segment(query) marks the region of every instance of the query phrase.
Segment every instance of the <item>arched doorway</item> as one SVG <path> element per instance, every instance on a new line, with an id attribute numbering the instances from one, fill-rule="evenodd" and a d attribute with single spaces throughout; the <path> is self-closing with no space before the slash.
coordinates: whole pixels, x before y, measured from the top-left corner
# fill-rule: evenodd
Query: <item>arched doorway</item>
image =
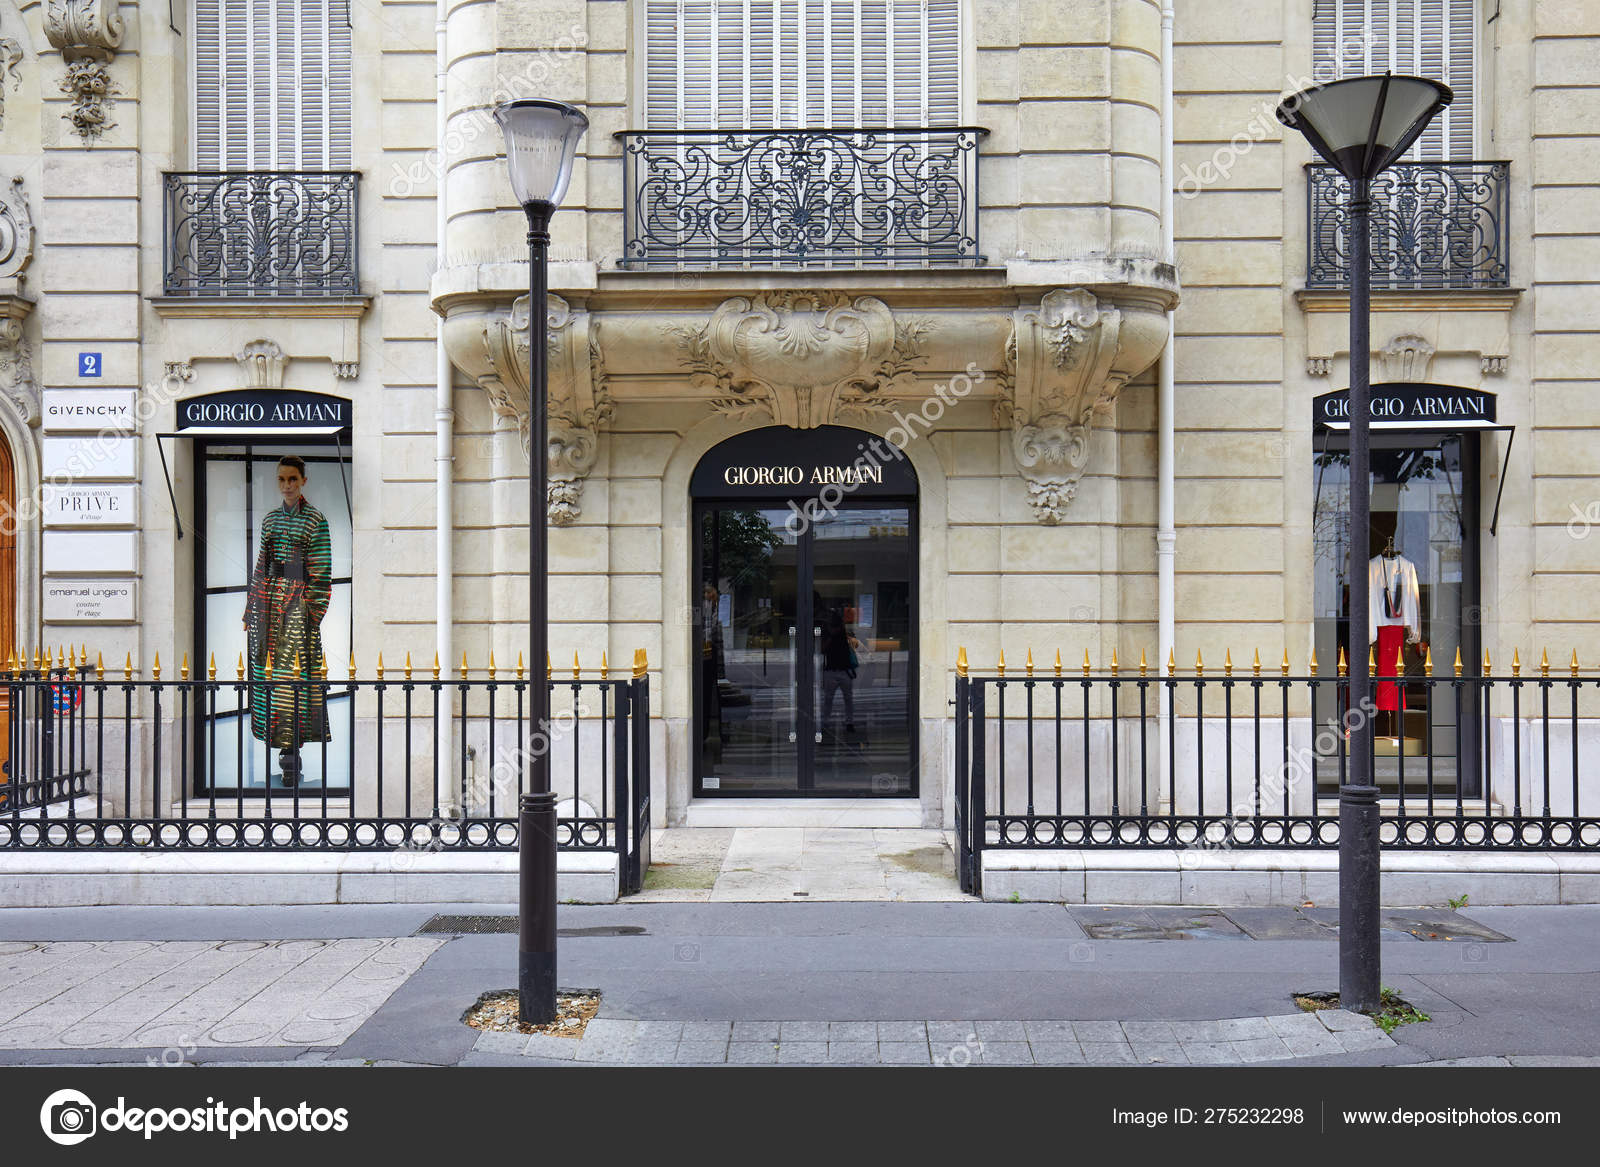
<path id="1" fill-rule="evenodd" d="M 0 516 L 4 516 L 4 521 L 0 521 L 0 662 L 10 661 L 16 649 L 15 640 L 17 625 L 17 545 L 16 474 L 11 448 L 4 432 L 0 430 Z M 0 782 L 10 781 L 11 735 L 11 695 L 9 687 L 0 686 Z"/>
<path id="2" fill-rule="evenodd" d="M 705 453 L 691 478 L 695 539 L 692 569 L 694 644 L 694 793 L 698 796 L 912 797 L 917 795 L 917 478 L 904 453 L 876 435 L 834 425 L 802 430 L 774 425 L 732 437 Z"/>

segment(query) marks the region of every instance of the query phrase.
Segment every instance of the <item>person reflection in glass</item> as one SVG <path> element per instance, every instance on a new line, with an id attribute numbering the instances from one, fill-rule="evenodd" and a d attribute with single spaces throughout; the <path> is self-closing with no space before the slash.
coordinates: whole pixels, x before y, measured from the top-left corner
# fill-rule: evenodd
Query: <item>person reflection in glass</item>
<path id="1" fill-rule="evenodd" d="M 862 643 L 848 630 L 841 610 L 836 607 L 829 612 L 821 641 L 823 707 L 822 722 L 825 726 L 831 721 L 835 692 L 842 694 L 846 733 L 855 733 L 854 714 L 853 689 L 859 663 L 856 653 Z"/>
<path id="2" fill-rule="evenodd" d="M 724 649 L 723 630 L 720 619 L 720 591 L 712 581 L 703 584 L 701 607 L 701 631 L 702 740 L 719 752 L 722 737 L 720 680 L 724 673 Z M 717 733 L 712 734 L 713 725 Z"/>
<path id="3" fill-rule="evenodd" d="M 252 575 L 243 622 L 249 639 L 251 729 L 255 738 L 279 749 L 279 766 L 284 786 L 298 786 L 302 768 L 299 748 L 306 742 L 330 741 L 324 692 L 320 686 L 282 683 L 317 679 L 324 663 L 319 627 L 332 597 L 331 548 L 327 519 L 301 493 L 308 480 L 304 459 L 291 455 L 278 460 L 277 482 L 283 505 L 268 512 L 261 523 L 258 557 Z"/>

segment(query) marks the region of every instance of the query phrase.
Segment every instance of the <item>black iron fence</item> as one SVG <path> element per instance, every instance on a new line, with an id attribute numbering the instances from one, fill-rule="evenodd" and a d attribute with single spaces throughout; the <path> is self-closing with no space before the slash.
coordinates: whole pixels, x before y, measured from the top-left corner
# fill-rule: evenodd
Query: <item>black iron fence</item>
<path id="1" fill-rule="evenodd" d="M 10 770 L 0 788 L 0 850 L 159 850 L 513 851 L 518 847 L 518 804 L 535 754 L 548 751 L 561 850 L 618 852 L 625 890 L 638 890 L 648 862 L 650 743 L 648 677 L 640 666 L 630 675 L 550 677 L 553 717 L 547 729 L 531 735 L 526 710 L 530 681 L 501 675 L 470 679 L 405 674 L 367 680 L 277 675 L 235 679 L 160 678 L 159 663 L 146 680 L 127 670 L 60 669 L 0 672 L 10 703 Z M 294 710 L 294 739 L 307 738 L 289 756 L 254 732 L 251 709 Z"/>
<path id="2" fill-rule="evenodd" d="M 987 129 L 963 127 L 932 129 L 834 129 L 702 131 L 624 131 L 615 136 L 623 143 L 625 237 L 621 267 L 712 267 L 954 265 L 982 264 L 978 238 L 978 144 Z"/>
<path id="3" fill-rule="evenodd" d="M 1373 770 L 1381 799 L 1380 845 L 1388 849 L 1600 851 L 1600 676 L 1523 674 L 1376 677 L 1374 705 L 1352 711 L 1348 676 L 1203 670 L 1191 675 L 1138 672 L 991 676 L 957 675 L 955 698 L 955 822 L 963 890 L 981 892 L 981 854 L 996 848 L 1332 849 L 1339 843 L 1337 793 L 1348 772 L 1351 728 L 1371 719 Z"/>
<path id="4" fill-rule="evenodd" d="M 165 256 L 163 291 L 166 296 L 313 297 L 352 296 L 359 294 L 357 188 L 359 175 L 353 172 L 286 171 L 166 173 L 165 178 L 164 224 Z"/>
<path id="5" fill-rule="evenodd" d="M 1374 290 L 1503 288 L 1509 286 L 1509 162 L 1403 163 L 1391 167 L 1371 183 L 1371 285 Z M 1307 288 L 1345 289 L 1349 287 L 1348 183 L 1334 168 L 1321 164 L 1308 166 L 1308 227 Z"/>

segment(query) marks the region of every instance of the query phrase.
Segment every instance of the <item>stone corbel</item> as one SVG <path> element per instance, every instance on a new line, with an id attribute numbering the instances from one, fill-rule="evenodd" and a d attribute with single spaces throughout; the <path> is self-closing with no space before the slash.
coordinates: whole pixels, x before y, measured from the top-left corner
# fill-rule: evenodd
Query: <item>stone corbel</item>
<path id="1" fill-rule="evenodd" d="M 275 390 L 283 387 L 287 357 L 280 346 L 274 341 L 263 338 L 249 342 L 234 356 L 240 367 L 243 378 L 243 388 Z"/>
<path id="2" fill-rule="evenodd" d="M 1393 382 L 1424 382 L 1428 380 L 1429 367 L 1435 353 L 1435 346 L 1422 336 L 1412 333 L 1396 335 L 1379 353 L 1382 362 L 1385 380 Z"/>
<path id="3" fill-rule="evenodd" d="M 1060 524 L 1088 465 L 1094 414 L 1110 408 L 1127 379 L 1146 368 L 1159 350 L 1161 337 L 1157 334 L 1153 350 L 1139 323 L 1129 330 L 1126 311 L 1081 288 L 1046 292 L 1036 307 L 1019 308 L 1014 314 L 1012 345 L 1007 349 L 1015 364 L 1002 379 L 1003 395 L 996 407 L 999 420 L 1011 427 L 1013 456 L 1037 520 L 1048 525 Z"/>
<path id="4" fill-rule="evenodd" d="M 31 262 L 34 246 L 34 232 L 21 177 L 15 177 L 5 200 L 0 200 L 0 387 L 26 422 L 33 426 L 40 420 L 39 391 L 31 365 L 32 349 L 26 337 L 24 322 L 35 306 L 34 298 L 26 291 L 26 270 Z"/>
<path id="5" fill-rule="evenodd" d="M 64 115 L 86 143 L 114 125 L 108 118 L 107 101 L 115 93 L 109 66 L 122 42 L 125 26 L 119 11 L 120 0 L 47 0 L 44 18 L 44 32 L 50 44 L 61 52 L 67 70 L 59 88 L 73 98 L 72 108 Z"/>
<path id="6" fill-rule="evenodd" d="M 548 349 L 547 438 L 547 510 L 551 522 L 561 527 L 573 524 L 581 514 L 582 485 L 597 463 L 599 449 L 598 430 L 610 419 L 613 411 L 599 350 L 597 330 L 592 329 L 588 311 L 574 311 L 563 298 L 552 295 L 547 300 Z M 482 343 L 486 369 L 475 378 L 488 395 L 495 414 L 516 420 L 525 455 L 529 453 L 529 435 L 531 299 L 524 295 L 513 302 L 509 311 L 491 312 L 482 325 Z"/>

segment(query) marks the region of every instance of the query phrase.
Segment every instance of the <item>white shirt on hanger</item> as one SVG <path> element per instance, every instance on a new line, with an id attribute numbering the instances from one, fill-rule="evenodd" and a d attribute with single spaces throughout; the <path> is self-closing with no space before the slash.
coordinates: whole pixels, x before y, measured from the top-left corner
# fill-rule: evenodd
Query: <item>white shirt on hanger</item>
<path id="1" fill-rule="evenodd" d="M 1369 560 L 1369 644 L 1376 641 L 1378 627 L 1383 626 L 1405 625 L 1408 642 L 1418 642 L 1421 637 L 1419 584 L 1416 566 L 1404 556 L 1387 557 L 1380 555 Z"/>

